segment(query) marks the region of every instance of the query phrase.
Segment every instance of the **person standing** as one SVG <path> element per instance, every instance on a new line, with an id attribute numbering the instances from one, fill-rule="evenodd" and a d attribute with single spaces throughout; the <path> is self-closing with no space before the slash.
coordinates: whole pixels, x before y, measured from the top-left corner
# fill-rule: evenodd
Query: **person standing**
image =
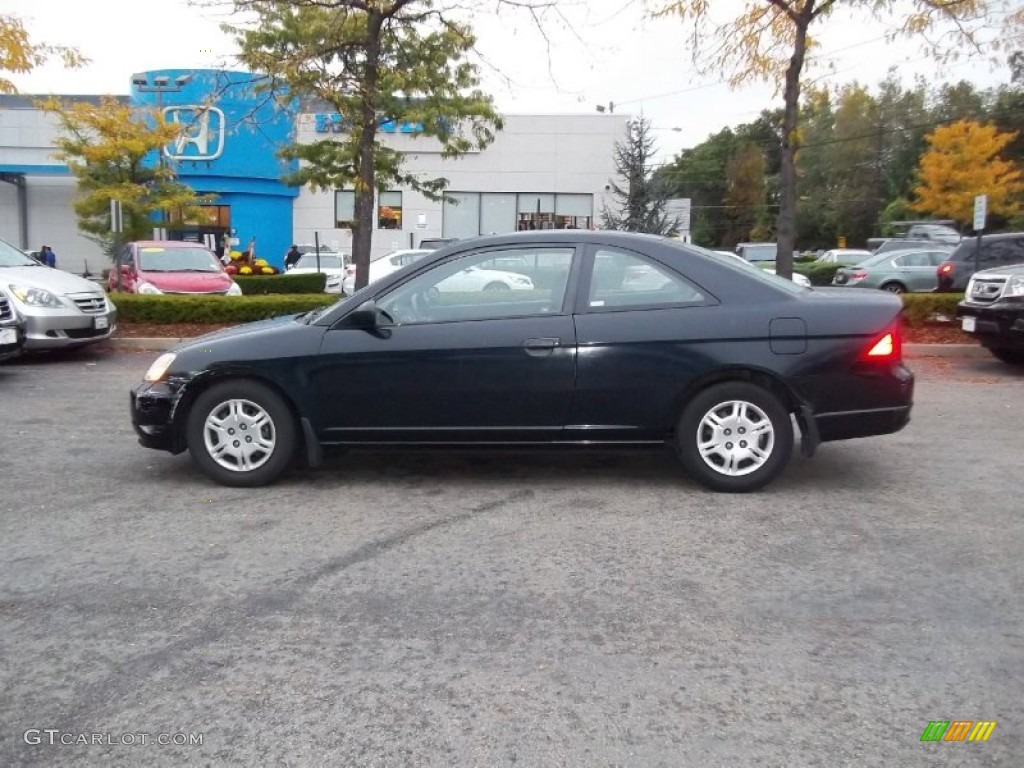
<path id="1" fill-rule="evenodd" d="M 298 249 L 296 244 L 293 244 L 285 257 L 285 269 L 287 270 L 292 268 L 300 259 L 302 254 Z"/>
<path id="2" fill-rule="evenodd" d="M 54 251 L 49 246 L 43 245 L 41 255 L 43 259 L 43 263 L 47 266 L 52 268 L 56 268 L 56 257 Z"/>

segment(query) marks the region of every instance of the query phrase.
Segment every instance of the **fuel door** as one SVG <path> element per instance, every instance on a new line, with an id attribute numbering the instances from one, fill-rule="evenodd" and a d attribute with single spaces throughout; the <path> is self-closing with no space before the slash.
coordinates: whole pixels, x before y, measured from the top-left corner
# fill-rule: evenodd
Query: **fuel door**
<path id="1" fill-rule="evenodd" d="M 769 333 L 771 350 L 774 354 L 787 355 L 803 354 L 807 349 L 807 327 L 805 321 L 801 318 L 775 318 L 770 321 L 770 329 Z"/>

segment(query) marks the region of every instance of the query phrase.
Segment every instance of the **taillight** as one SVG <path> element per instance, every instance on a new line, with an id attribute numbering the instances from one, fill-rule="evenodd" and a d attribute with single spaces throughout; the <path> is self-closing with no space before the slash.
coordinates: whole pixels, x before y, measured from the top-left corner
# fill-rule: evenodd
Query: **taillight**
<path id="1" fill-rule="evenodd" d="M 857 281 L 862 280 L 868 277 L 868 273 L 865 271 L 857 271 L 850 273 L 850 281 Z"/>
<path id="2" fill-rule="evenodd" d="M 938 275 L 947 275 L 953 271 L 953 264 L 949 262 L 943 262 L 938 268 Z"/>
<path id="3" fill-rule="evenodd" d="M 895 324 L 878 336 L 872 339 L 865 349 L 863 356 L 864 360 L 883 362 L 900 362 L 902 353 L 902 343 L 899 325 Z"/>

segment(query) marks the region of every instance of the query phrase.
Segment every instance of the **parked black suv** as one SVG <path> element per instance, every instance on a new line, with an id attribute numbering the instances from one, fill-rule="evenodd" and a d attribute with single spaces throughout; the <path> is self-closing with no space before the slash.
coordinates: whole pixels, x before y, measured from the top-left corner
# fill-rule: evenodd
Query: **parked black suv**
<path id="1" fill-rule="evenodd" d="M 947 260 L 937 268 L 938 292 L 952 292 L 965 291 L 970 278 L 979 268 L 976 261 L 977 243 L 978 238 L 971 237 L 963 239 Z M 992 269 L 1014 264 L 1024 264 L 1024 233 L 1002 233 L 982 236 L 980 270 Z"/>
<path id="2" fill-rule="evenodd" d="M 969 281 L 965 299 L 959 304 L 957 313 L 964 331 L 975 335 L 983 346 L 999 359 L 1009 363 L 1024 364 L 1024 264 L 980 271 L 974 274 Z"/>

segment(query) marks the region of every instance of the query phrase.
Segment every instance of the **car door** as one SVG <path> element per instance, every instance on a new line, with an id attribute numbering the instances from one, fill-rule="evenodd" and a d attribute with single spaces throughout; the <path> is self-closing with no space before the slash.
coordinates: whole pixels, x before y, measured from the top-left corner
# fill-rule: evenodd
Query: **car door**
<path id="1" fill-rule="evenodd" d="M 935 268 L 931 263 L 928 253 L 923 252 L 910 252 L 894 258 L 893 263 L 899 273 L 900 277 L 910 292 L 919 292 L 932 290 L 935 286 L 936 280 Z"/>
<path id="2" fill-rule="evenodd" d="M 345 328 L 343 319 L 325 334 L 312 383 L 319 413 L 320 438 L 325 442 L 450 441 L 543 441 L 557 438 L 567 421 L 574 392 L 576 357 L 575 327 L 567 297 L 577 248 L 569 244 L 493 248 L 460 254 L 417 273 L 374 297 L 376 304 L 394 323 L 372 330 Z M 498 255 L 518 255 L 541 252 L 563 264 L 561 281 L 540 290 L 506 292 L 471 290 L 461 292 L 441 291 L 437 287 L 451 276 Z"/>
<path id="3" fill-rule="evenodd" d="M 577 391 L 565 439 L 639 441 L 663 439 L 668 422 L 677 409 L 674 400 L 691 376 L 708 366 L 701 339 L 714 336 L 718 300 L 680 274 L 641 253 L 617 247 L 589 246 L 585 255 L 575 318 L 577 338 Z M 637 273 L 658 276 L 640 281 L 633 279 Z"/>

